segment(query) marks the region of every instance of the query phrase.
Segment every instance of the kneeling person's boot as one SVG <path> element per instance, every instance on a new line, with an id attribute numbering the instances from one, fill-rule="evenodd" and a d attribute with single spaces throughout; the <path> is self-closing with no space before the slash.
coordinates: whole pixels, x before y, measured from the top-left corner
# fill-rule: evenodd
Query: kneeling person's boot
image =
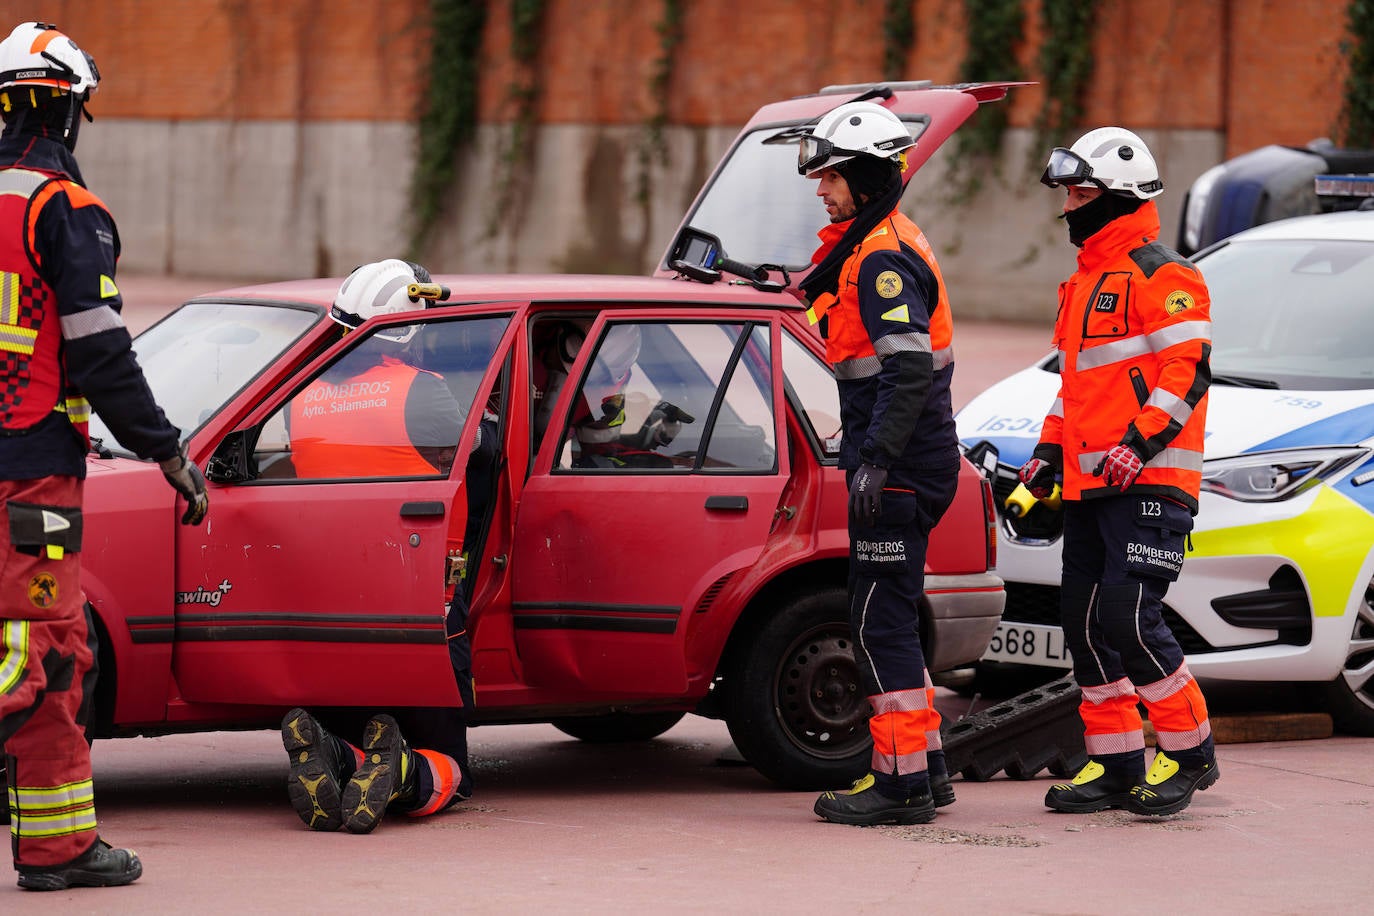
<path id="1" fill-rule="evenodd" d="M 21 888 L 39 891 L 63 890 L 73 887 L 98 887 L 119 886 L 131 883 L 142 875 L 142 866 L 137 854 L 131 850 L 114 848 L 98 837 L 92 847 L 83 854 L 70 862 L 54 866 L 18 866 L 18 884 Z"/>
<path id="2" fill-rule="evenodd" d="M 1219 769 L 1215 759 L 1192 762 L 1176 761 L 1161 751 L 1157 753 L 1153 763 L 1142 784 L 1135 785 L 1130 791 L 1126 807 L 1133 813 L 1150 816 L 1162 816 L 1175 814 L 1188 806 L 1195 791 L 1205 791 L 1219 779 Z"/>
<path id="3" fill-rule="evenodd" d="M 1106 768 L 1096 760 L 1090 760 L 1069 783 L 1054 784 L 1047 792 L 1044 805 L 1054 810 L 1071 813 L 1088 813 L 1125 807 L 1132 788 L 1140 779 L 1138 773 Z"/>
<path id="4" fill-rule="evenodd" d="M 281 728 L 283 744 L 290 762 L 287 789 L 293 808 L 304 823 L 314 831 L 336 831 L 343 823 L 341 804 L 342 789 L 355 765 L 353 750 L 350 745 L 330 733 L 304 709 L 294 708 L 284 717 Z"/>
<path id="5" fill-rule="evenodd" d="M 833 823 L 861 826 L 870 826 L 882 824 L 928 824 L 935 818 L 936 804 L 928 788 L 905 799 L 895 799 L 882 793 L 877 787 L 874 775 L 870 773 L 855 782 L 850 790 L 822 793 L 812 809 L 820 818 Z"/>
<path id="6" fill-rule="evenodd" d="M 363 760 L 343 790 L 342 805 L 345 828 L 354 833 L 370 833 L 381 820 L 389 803 L 398 796 L 405 784 L 410 755 L 395 719 L 388 715 L 378 715 L 369 720 L 364 729 Z"/>

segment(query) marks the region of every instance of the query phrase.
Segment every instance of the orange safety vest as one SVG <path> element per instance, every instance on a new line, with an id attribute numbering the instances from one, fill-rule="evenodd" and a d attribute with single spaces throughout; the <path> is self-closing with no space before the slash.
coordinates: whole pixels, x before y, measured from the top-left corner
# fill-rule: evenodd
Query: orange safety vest
<path id="1" fill-rule="evenodd" d="M 56 295 L 34 268 L 34 239 L 37 222 L 44 206 L 56 193 L 65 192 L 75 205 L 104 205 L 81 185 L 47 172 L 18 168 L 0 169 L 0 426 L 6 435 L 21 435 L 55 411 L 63 413 L 85 445 L 89 446 L 88 427 L 91 407 L 68 380 L 62 360 L 62 332 Z"/>
<path id="2" fill-rule="evenodd" d="M 391 357 L 383 355 L 381 363 L 336 385 L 321 377 L 293 398 L 290 411 L 290 434 L 292 461 L 298 477 L 321 479 L 333 478 L 431 476 L 439 472 L 412 444 L 406 428 L 405 403 L 412 384 L 422 371 Z"/>
<path id="3" fill-rule="evenodd" d="M 1135 212 L 1115 219 L 1086 241 L 1078 256 L 1078 270 L 1060 286 L 1054 341 L 1059 354 L 1060 392 L 1044 423 L 1040 442 L 1063 447 L 1063 496 L 1076 500 L 1120 493 L 1092 473 L 1109 449 L 1123 442 L 1135 446 L 1147 460 L 1131 491 L 1158 493 L 1196 510 L 1201 478 L 1211 343 L 1210 301 L 1204 281 L 1193 264 L 1157 242 L 1160 226 L 1156 205 L 1149 200 Z"/>
<path id="4" fill-rule="evenodd" d="M 859 306 L 859 273 L 864 257 L 875 251 L 897 251 L 904 243 L 918 253 L 935 276 L 939 297 L 928 324 L 935 372 L 950 364 L 953 358 L 952 346 L 953 326 L 945 282 L 928 240 L 914 222 L 899 211 L 895 211 L 864 238 L 843 264 L 835 300 L 823 295 L 809 313 L 813 323 L 827 315 L 826 344 L 827 358 L 840 376 L 849 378 L 876 375 L 880 364 L 873 344 L 863 323 Z M 826 227 L 819 233 L 823 243 L 835 244 L 827 235 L 842 235 L 843 228 L 832 225 Z"/>

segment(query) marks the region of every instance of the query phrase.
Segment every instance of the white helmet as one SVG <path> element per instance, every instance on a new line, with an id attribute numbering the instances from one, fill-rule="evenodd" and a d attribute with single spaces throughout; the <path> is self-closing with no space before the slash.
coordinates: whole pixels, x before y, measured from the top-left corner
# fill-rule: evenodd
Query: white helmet
<path id="1" fill-rule="evenodd" d="M 330 317 L 352 330 L 374 316 L 411 311 L 424 307 L 411 298 L 408 291 L 410 284 L 432 282 L 429 273 L 419 265 L 397 259 L 387 259 L 359 266 L 342 282 L 330 311 Z M 417 330 L 418 325 L 392 327 L 380 332 L 378 336 L 400 343 L 408 342 Z"/>
<path id="2" fill-rule="evenodd" d="M 99 75 L 93 59 L 53 25 L 37 22 L 24 22 L 17 26 L 7 38 L 0 42 L 0 92 L 20 86 L 54 88 L 64 93 L 70 93 L 84 100 L 98 87 Z"/>
<path id="3" fill-rule="evenodd" d="M 841 105 L 825 114 L 811 132 L 802 136 L 798 157 L 798 173 L 810 178 L 818 177 L 820 172 L 860 155 L 897 161 L 901 152 L 915 145 L 909 131 L 895 113 L 873 102 L 852 102 Z"/>
<path id="4" fill-rule="evenodd" d="M 1061 147 L 1053 149 L 1041 181 L 1049 187 L 1069 186 L 1091 183 L 1107 191 L 1131 195 L 1143 200 L 1157 196 L 1163 189 L 1156 162 L 1145 143 L 1134 133 L 1122 127 L 1103 127 L 1091 131 L 1081 137 L 1068 150 Z"/>

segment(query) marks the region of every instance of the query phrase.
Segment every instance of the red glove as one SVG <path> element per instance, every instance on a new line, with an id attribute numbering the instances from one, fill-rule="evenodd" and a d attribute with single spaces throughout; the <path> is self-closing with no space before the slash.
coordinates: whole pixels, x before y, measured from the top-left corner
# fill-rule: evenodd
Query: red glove
<path id="1" fill-rule="evenodd" d="M 1143 460 L 1128 445 L 1118 444 L 1110 449 L 1094 469 L 1093 474 L 1102 477 L 1105 483 L 1111 486 L 1118 486 L 1123 493 L 1135 480 L 1143 468 Z"/>
<path id="2" fill-rule="evenodd" d="M 1052 494 L 1056 475 L 1055 470 L 1051 463 L 1042 459 L 1032 457 L 1019 470 L 1019 479 L 1033 497 L 1037 499 L 1045 499 Z"/>

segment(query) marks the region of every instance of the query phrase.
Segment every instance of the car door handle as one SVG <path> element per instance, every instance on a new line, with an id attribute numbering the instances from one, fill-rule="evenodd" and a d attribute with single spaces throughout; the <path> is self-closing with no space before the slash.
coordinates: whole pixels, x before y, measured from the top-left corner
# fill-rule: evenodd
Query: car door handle
<path id="1" fill-rule="evenodd" d="M 403 503 L 400 509 L 400 517 L 443 517 L 445 510 L 444 502 L 437 501 L 413 501 Z"/>
<path id="2" fill-rule="evenodd" d="M 705 503 L 705 509 L 710 510 L 737 511 L 748 511 L 748 500 L 746 496 L 713 495 L 707 497 Z"/>

